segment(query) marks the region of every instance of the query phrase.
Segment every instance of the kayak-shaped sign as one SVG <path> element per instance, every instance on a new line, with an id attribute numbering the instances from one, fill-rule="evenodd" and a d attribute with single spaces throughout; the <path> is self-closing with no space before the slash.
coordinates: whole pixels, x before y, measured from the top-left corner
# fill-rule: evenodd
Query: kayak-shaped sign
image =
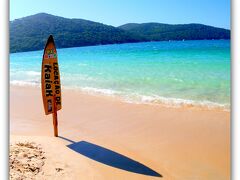
<path id="1" fill-rule="evenodd" d="M 43 102 L 45 113 L 46 115 L 51 114 L 53 114 L 54 136 L 58 136 L 57 124 L 57 111 L 61 109 L 62 107 L 61 91 L 60 76 L 59 68 L 58 63 L 58 58 L 56 49 L 53 37 L 54 36 L 50 35 L 45 46 L 43 55 L 42 64 L 42 73 L 41 77 L 42 93 Z"/>
<path id="2" fill-rule="evenodd" d="M 46 116 L 47 115 L 53 113 L 54 109 L 54 102 L 55 100 L 56 110 L 60 110 L 62 106 L 61 97 L 61 93 L 60 74 L 58 64 L 57 53 L 53 37 L 54 36 L 50 35 L 45 46 L 44 51 L 42 63 L 42 92 L 43 102 Z"/>

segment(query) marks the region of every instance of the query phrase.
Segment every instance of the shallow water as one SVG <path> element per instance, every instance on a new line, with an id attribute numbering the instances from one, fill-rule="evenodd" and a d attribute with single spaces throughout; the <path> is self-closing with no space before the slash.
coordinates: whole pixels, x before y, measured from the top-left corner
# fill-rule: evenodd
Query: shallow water
<path id="1" fill-rule="evenodd" d="M 202 41 L 172 41 L 123 44 L 93 46 L 72 48 L 58 49 L 58 55 L 61 77 L 61 83 L 65 88 L 78 89 L 89 92 L 116 96 L 131 102 L 144 103 L 161 103 L 173 105 L 182 105 L 189 104 L 205 106 L 217 106 L 229 109 L 230 105 L 230 41 L 226 40 L 204 40 Z M 26 52 L 10 54 L 10 83 L 20 85 L 39 85 L 41 77 L 41 64 L 43 51 Z"/>

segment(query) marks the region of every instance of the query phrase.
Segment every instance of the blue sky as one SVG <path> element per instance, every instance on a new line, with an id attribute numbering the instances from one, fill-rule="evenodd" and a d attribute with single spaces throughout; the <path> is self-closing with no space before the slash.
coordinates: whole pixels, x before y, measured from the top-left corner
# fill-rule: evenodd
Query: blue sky
<path id="1" fill-rule="evenodd" d="M 117 26 L 131 22 L 141 23 L 148 22 L 156 22 L 173 24 L 194 23 L 199 23 L 230 29 L 230 0 L 10 0 L 10 20 L 12 20 L 26 16 L 42 12 L 69 18 L 80 18 L 99 22 L 110 25 Z"/>

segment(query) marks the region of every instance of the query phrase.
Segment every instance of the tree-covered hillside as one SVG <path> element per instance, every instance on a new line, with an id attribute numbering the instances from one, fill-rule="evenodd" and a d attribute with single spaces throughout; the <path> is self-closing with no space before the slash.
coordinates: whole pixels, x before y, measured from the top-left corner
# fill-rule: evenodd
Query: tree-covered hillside
<path id="1" fill-rule="evenodd" d="M 141 41 L 141 37 L 135 37 L 135 35 L 128 32 L 119 28 L 81 19 L 69 19 L 61 17 L 51 15 L 43 13 L 34 15 L 15 20 L 10 22 L 10 51 L 15 52 L 37 50 L 43 49 L 46 41 L 49 35 L 52 34 L 54 37 L 56 44 L 58 48 L 69 47 L 85 46 L 103 44 L 108 44 L 130 42 L 137 42 Z"/>
<path id="2" fill-rule="evenodd" d="M 106 44 L 125 43 L 149 41 L 176 40 L 180 40 L 184 39 L 188 40 L 193 39 L 230 39 L 230 32 L 229 30 L 198 24 L 174 25 L 155 23 L 148 23 L 138 24 L 132 23 L 123 25 L 119 27 L 114 27 L 91 21 L 80 19 L 70 19 L 43 13 L 38 14 L 14 20 L 10 22 L 10 52 L 16 52 L 38 50 L 42 50 L 49 35 L 53 34 L 57 47 L 57 48 L 72 47 Z"/>
<path id="3" fill-rule="evenodd" d="M 158 23 L 144 23 L 140 24 L 134 23 L 129 23 L 118 27 L 120 28 L 127 31 L 135 34 L 142 37 L 143 38 L 148 41 L 153 41 L 174 40 L 183 40 L 181 39 L 190 40 L 194 40 L 215 39 L 230 39 L 230 31 L 225 29 L 199 24 L 182 24 L 174 25 Z"/>

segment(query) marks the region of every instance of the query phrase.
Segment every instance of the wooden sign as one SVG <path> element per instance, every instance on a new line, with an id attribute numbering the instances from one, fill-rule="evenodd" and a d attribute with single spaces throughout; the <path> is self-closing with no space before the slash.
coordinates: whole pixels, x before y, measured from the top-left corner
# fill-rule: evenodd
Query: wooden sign
<path id="1" fill-rule="evenodd" d="M 61 93 L 60 74 L 58 64 L 57 53 L 53 37 L 54 36 L 50 35 L 45 46 L 43 55 L 42 64 L 42 74 L 41 78 L 42 92 L 42 96 L 45 113 L 46 115 L 51 114 L 53 114 L 54 134 L 56 136 L 58 136 L 57 127 L 57 111 L 61 109 L 62 108 Z"/>

